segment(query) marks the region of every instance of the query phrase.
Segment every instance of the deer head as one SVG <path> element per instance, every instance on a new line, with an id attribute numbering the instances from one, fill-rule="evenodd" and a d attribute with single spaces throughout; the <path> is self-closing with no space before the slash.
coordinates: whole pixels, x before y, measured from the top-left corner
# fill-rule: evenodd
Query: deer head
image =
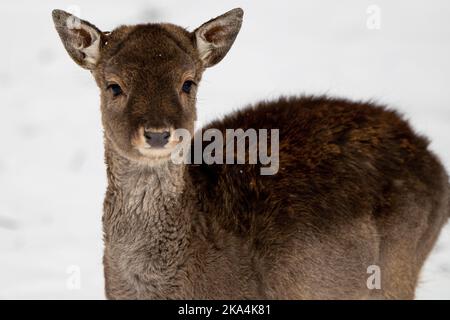
<path id="1" fill-rule="evenodd" d="M 222 60 L 232 45 L 241 27 L 243 12 L 239 7 L 205 23 L 192 32 L 171 24 L 145 24 L 119 27 L 111 32 L 103 32 L 92 24 L 61 10 L 54 10 L 52 14 L 56 29 L 70 57 L 80 66 L 91 71 L 101 92 L 101 109 L 106 143 L 123 156 L 129 159 L 152 164 L 169 161 L 171 152 L 179 142 L 173 135 L 175 129 L 186 129 L 193 133 L 196 116 L 196 93 L 204 70 Z"/>

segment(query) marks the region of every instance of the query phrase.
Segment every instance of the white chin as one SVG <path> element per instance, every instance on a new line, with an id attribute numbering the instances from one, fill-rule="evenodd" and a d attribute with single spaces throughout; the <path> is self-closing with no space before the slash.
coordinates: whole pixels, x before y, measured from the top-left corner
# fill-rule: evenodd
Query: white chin
<path id="1" fill-rule="evenodd" d="M 156 149 L 152 148 L 139 148 L 138 150 L 145 159 L 146 160 L 150 162 L 161 163 L 165 162 L 169 160 L 170 160 L 171 154 L 174 148 L 160 148 Z"/>

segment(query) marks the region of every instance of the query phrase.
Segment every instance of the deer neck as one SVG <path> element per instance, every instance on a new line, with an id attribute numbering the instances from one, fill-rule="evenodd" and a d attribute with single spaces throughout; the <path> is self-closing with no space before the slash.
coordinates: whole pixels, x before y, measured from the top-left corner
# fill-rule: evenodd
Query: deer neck
<path id="1" fill-rule="evenodd" d="M 184 174 L 184 166 L 176 165 L 169 161 L 156 167 L 145 166 L 125 158 L 106 144 L 106 156 L 108 183 L 108 187 L 104 205 L 104 218 L 105 247 L 116 264 L 128 272 L 144 277 L 165 276 L 170 276 L 183 261 L 187 247 L 190 223 L 183 197 L 185 187 Z"/>

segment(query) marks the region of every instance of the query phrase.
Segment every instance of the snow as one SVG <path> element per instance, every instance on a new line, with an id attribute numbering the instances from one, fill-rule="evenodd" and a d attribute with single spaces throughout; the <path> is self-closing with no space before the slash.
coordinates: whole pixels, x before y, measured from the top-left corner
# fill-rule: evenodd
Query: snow
<path id="1" fill-rule="evenodd" d="M 206 72 L 199 94 L 198 103 L 200 124 L 255 101 L 285 95 L 302 93 L 327 94 L 359 99 L 373 99 L 390 105 L 403 112 L 419 132 L 427 135 L 432 141 L 431 147 L 441 158 L 446 167 L 450 167 L 450 92 L 448 88 L 450 81 L 450 2 L 445 0 L 414 0 L 280 1 L 195 1 L 187 2 L 143 0 L 128 2 L 86 1 L 18 1 L 6 0 L 0 2 L 0 28 L 2 32 L 0 58 L 0 298 L 7 299 L 103 299 L 101 210 L 106 181 L 100 119 L 98 91 L 89 73 L 75 65 L 68 57 L 53 27 L 50 12 L 55 8 L 74 11 L 106 31 L 120 24 L 143 22 L 168 21 L 193 29 L 210 18 L 238 6 L 244 7 L 245 13 L 243 28 L 228 56 L 217 66 Z M 450 225 L 446 226 L 424 269 L 417 293 L 419 299 L 450 299 Z M 368 9 L 372 4 L 381 10 L 381 29 L 367 28 Z"/>

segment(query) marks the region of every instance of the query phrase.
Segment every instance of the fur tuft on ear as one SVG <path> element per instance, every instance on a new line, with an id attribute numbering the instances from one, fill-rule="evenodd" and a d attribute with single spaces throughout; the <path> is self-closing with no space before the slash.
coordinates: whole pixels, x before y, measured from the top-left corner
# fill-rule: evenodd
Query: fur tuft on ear
<path id="1" fill-rule="evenodd" d="M 93 25 L 88 22 L 61 10 L 53 10 L 52 15 L 55 27 L 61 39 L 66 50 L 72 59 L 82 67 L 90 70 L 94 69 L 97 64 L 100 54 L 100 50 L 105 39 L 103 33 Z"/>
<path id="2" fill-rule="evenodd" d="M 229 50 L 234 42 L 240 29 L 242 24 L 243 12 L 242 8 L 236 8 L 220 16 L 205 23 L 194 31 L 196 44 L 197 49 L 200 57 L 203 62 L 205 67 L 210 67 L 216 64 L 222 60 Z"/>

